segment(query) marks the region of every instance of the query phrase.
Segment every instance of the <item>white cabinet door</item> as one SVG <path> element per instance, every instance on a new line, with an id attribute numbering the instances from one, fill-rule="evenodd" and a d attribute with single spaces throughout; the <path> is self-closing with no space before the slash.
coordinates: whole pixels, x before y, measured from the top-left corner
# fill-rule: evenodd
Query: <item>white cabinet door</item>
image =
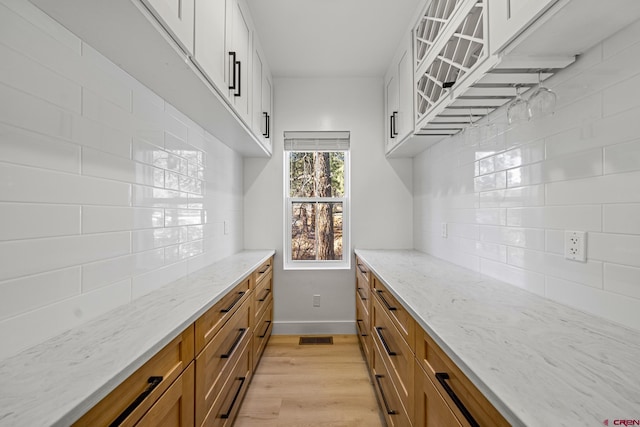
<path id="1" fill-rule="evenodd" d="M 232 6 L 230 12 L 230 33 L 226 36 L 231 40 L 228 48 L 229 62 L 229 71 L 230 75 L 229 84 L 229 97 L 234 108 L 238 114 L 246 124 L 251 124 L 250 84 L 251 80 L 249 78 L 252 70 L 250 66 L 252 30 L 249 19 L 249 15 L 245 6 L 242 0 L 232 0 Z"/>
<path id="2" fill-rule="evenodd" d="M 487 3 L 489 21 L 488 25 L 489 35 L 489 42 L 491 54 L 497 53 L 503 49 L 506 45 L 516 37 L 546 10 L 558 0 L 492 0 Z"/>
<path id="3" fill-rule="evenodd" d="M 208 78 L 222 93 L 226 94 L 228 90 L 228 57 L 226 48 L 227 28 L 227 9 L 232 2 L 228 0 L 196 0 L 195 34 L 194 55 L 194 62 Z"/>
<path id="4" fill-rule="evenodd" d="M 402 50 L 397 64 L 398 88 L 398 112 L 395 125 L 397 134 L 396 139 L 402 140 L 413 131 L 414 127 L 413 112 L 413 90 L 414 92 L 412 61 L 412 53 L 410 47 L 405 44 L 406 48 Z M 411 43 L 408 38 L 406 43 Z"/>
<path id="5" fill-rule="evenodd" d="M 272 86 L 271 75 L 265 59 L 263 52 L 257 39 L 254 38 L 253 50 L 254 54 L 253 59 L 253 87 L 252 93 L 253 97 L 252 102 L 253 106 L 252 111 L 252 128 L 257 138 L 267 147 L 271 147 L 271 127 L 272 119 L 271 115 L 272 109 Z"/>
<path id="6" fill-rule="evenodd" d="M 266 127 L 263 134 L 265 138 L 265 142 L 267 147 L 271 148 L 272 143 L 271 140 L 273 119 L 272 115 L 273 109 L 273 84 L 271 75 L 267 68 L 266 73 L 263 73 L 262 86 L 262 98 L 263 112 L 266 113 L 264 126 Z"/>
<path id="7" fill-rule="evenodd" d="M 397 128 L 398 106 L 398 77 L 396 72 L 396 67 L 392 66 L 391 73 L 388 74 L 385 80 L 385 116 L 386 144 L 387 150 L 398 142 L 397 135 L 398 135 Z"/>
<path id="8" fill-rule="evenodd" d="M 151 10 L 156 17 L 171 34 L 174 39 L 189 53 L 193 54 L 194 36 L 194 0 L 142 0 Z"/>

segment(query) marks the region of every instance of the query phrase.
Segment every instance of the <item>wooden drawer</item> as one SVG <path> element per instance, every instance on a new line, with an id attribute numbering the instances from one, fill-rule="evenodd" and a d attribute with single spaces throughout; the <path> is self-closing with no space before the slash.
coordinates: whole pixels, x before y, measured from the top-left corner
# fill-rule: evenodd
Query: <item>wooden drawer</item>
<path id="1" fill-rule="evenodd" d="M 415 397 L 415 409 L 413 421 L 414 427 L 440 427 L 444 426 L 451 427 L 462 427 L 462 426 L 434 385 L 428 376 L 416 360 Z"/>
<path id="2" fill-rule="evenodd" d="M 227 427 L 232 426 L 237 413 L 250 382 L 251 376 L 251 346 L 249 344 L 243 348 L 238 361 L 223 385 L 213 405 L 207 414 L 202 424 L 195 424 L 204 427 Z"/>
<path id="3" fill-rule="evenodd" d="M 369 267 L 358 257 L 356 257 L 356 278 L 361 280 L 363 287 L 370 288 L 370 281 L 371 273 Z"/>
<path id="4" fill-rule="evenodd" d="M 240 356 L 241 352 L 251 340 L 252 331 L 250 327 L 250 301 L 245 301 L 237 311 L 222 328 L 214 338 L 196 358 L 196 419 L 197 425 L 201 424 L 209 410 L 213 405 L 224 383 Z"/>
<path id="5" fill-rule="evenodd" d="M 237 309 L 249 296 L 251 279 L 247 278 L 239 284 L 199 318 L 195 321 L 195 332 L 196 354 L 200 353 L 208 342 L 212 339 L 224 324 L 234 313 Z"/>
<path id="6" fill-rule="evenodd" d="M 123 382 L 74 424 L 76 426 L 100 426 L 109 425 L 121 416 L 121 426 L 133 426 L 181 374 L 192 361 L 194 356 L 194 331 L 193 326 L 189 326 L 182 334 L 173 340 Z M 142 399 L 138 404 L 137 399 Z"/>
<path id="7" fill-rule="evenodd" d="M 439 393 L 444 399 L 462 425 L 473 425 L 506 427 L 510 425 L 435 342 L 422 328 L 418 327 L 416 331 L 416 360 L 427 375 Z M 469 417 L 473 418 L 477 424 L 469 421 Z"/>
<path id="8" fill-rule="evenodd" d="M 253 368 L 255 369 L 267 344 L 273 328 L 273 307 L 271 303 L 263 312 L 262 317 L 257 322 L 253 331 L 254 335 L 253 342 Z"/>
<path id="9" fill-rule="evenodd" d="M 372 341 L 379 351 L 387 367 L 390 377 L 394 384 L 403 405 L 409 414 L 413 412 L 413 404 L 414 354 L 406 343 L 383 307 L 378 300 L 374 300 L 373 305 L 371 331 Z"/>
<path id="10" fill-rule="evenodd" d="M 402 336 L 413 352 L 415 349 L 415 322 L 411 315 L 406 310 L 388 290 L 376 276 L 372 275 L 373 284 L 372 293 L 376 296 L 376 300 L 380 302 Z"/>
<path id="11" fill-rule="evenodd" d="M 363 316 L 369 318 L 370 314 L 371 296 L 371 292 L 367 282 L 362 279 L 360 274 L 357 274 L 356 281 L 356 303 L 362 304 Z"/>
<path id="12" fill-rule="evenodd" d="M 255 288 L 260 285 L 260 282 L 265 279 L 268 275 L 272 275 L 273 267 L 273 257 L 271 257 L 266 261 L 252 273 L 253 283 Z"/>
<path id="13" fill-rule="evenodd" d="M 401 403 L 400 398 L 394 386 L 386 366 L 379 350 L 375 344 L 372 349 L 372 362 L 371 369 L 374 386 L 380 406 L 388 427 L 411 427 L 410 419 Z"/>
<path id="14" fill-rule="evenodd" d="M 361 303 L 356 300 L 356 322 L 357 334 L 359 338 L 360 343 L 367 366 L 371 367 L 371 347 L 372 343 L 370 333 L 370 319 L 365 313 Z"/>
<path id="15" fill-rule="evenodd" d="M 194 426 L 194 363 L 192 362 L 187 368 L 158 400 L 136 425 L 136 427 L 187 427 Z"/>
<path id="16" fill-rule="evenodd" d="M 253 301 L 253 306 L 254 320 L 256 321 L 263 315 L 264 311 L 272 304 L 273 298 L 273 290 L 272 286 L 273 282 L 272 277 L 272 272 L 268 272 L 258 284 L 253 293 L 252 299 Z"/>

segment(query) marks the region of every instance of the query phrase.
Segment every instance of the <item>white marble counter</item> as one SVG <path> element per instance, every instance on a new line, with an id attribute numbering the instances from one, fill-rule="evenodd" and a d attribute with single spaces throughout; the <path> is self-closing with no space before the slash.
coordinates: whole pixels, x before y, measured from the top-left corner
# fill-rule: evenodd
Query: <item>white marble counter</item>
<path id="1" fill-rule="evenodd" d="M 640 419 L 640 332 L 633 330 L 550 301 L 515 287 L 416 251 L 355 250 L 418 322 L 443 348 L 502 414 L 515 426 L 599 426 L 608 418 L 612 426 L 615 419 Z"/>
<path id="2" fill-rule="evenodd" d="M 274 251 L 247 251 L 234 255 L 163 287 L 130 303 L 8 359 L 0 361 L 0 426 L 36 427 L 41 426 L 67 426 L 76 420 L 163 347 L 178 335 L 190 324 L 272 255 Z"/>

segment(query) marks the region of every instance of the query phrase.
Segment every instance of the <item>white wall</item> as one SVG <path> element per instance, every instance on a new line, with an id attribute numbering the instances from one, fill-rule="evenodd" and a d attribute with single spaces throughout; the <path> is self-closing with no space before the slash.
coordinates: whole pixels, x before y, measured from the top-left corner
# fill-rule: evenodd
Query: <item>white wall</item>
<path id="1" fill-rule="evenodd" d="M 25 0 L 0 0 L 0 343 L 0 359 L 105 312 L 214 261 L 239 251 L 242 247 L 243 185 L 242 159 L 202 129 Z M 223 220 L 231 221 L 230 234 L 224 235 Z"/>
<path id="2" fill-rule="evenodd" d="M 274 274 L 275 316 L 274 323 L 276 333 L 355 333 L 354 269 L 337 271 L 283 271 L 283 140 L 283 131 L 341 130 L 351 132 L 351 235 L 353 248 L 412 248 L 412 242 L 412 165 L 410 159 L 389 161 L 383 155 L 383 88 L 382 79 L 365 78 L 361 79 L 275 79 L 274 153 L 271 159 L 245 159 L 245 248 L 277 248 Z M 312 297 L 315 293 L 321 295 L 321 307 L 312 308 Z"/>
<path id="3" fill-rule="evenodd" d="M 586 53 L 572 66 L 553 77 L 547 83 L 559 95 L 559 107 L 555 115 L 516 126 L 495 138 L 483 141 L 467 142 L 463 135 L 447 139 L 414 159 L 414 223 L 416 248 L 556 300 L 640 330 L 640 171 L 640 22 L 625 29 Z M 563 256 L 563 238 L 565 229 L 588 231 L 588 263 L 566 261 Z M 448 223 L 449 239 L 440 238 L 442 222 Z M 491 119 L 504 124 L 504 110 Z"/>

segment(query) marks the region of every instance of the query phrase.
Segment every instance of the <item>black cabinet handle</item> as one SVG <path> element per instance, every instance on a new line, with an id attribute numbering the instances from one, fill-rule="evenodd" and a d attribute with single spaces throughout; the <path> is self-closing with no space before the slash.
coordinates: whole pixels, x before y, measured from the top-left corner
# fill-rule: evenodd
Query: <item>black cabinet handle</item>
<path id="1" fill-rule="evenodd" d="M 453 390 L 446 381 L 450 378 L 448 374 L 444 372 L 436 372 L 435 374 L 436 378 L 445 391 L 463 415 L 471 427 L 480 427 L 471 414 L 457 396 Z"/>
<path id="2" fill-rule="evenodd" d="M 268 296 L 271 291 L 271 289 L 270 288 L 266 288 L 263 297 L 259 298 L 258 301 L 259 302 L 264 302 Z"/>
<path id="3" fill-rule="evenodd" d="M 230 63 L 232 71 L 231 85 L 227 88 L 230 90 L 235 90 L 236 88 L 236 77 L 237 79 L 236 72 L 236 62 L 237 64 L 236 57 L 236 52 L 231 52 L 230 50 L 229 55 L 231 58 Z"/>
<path id="4" fill-rule="evenodd" d="M 270 264 L 267 264 L 264 269 L 258 272 L 260 274 L 264 274 L 267 270 L 268 272 L 268 270 L 270 266 Z"/>
<path id="5" fill-rule="evenodd" d="M 390 117 L 390 138 L 393 139 L 395 138 L 394 131 L 394 117 L 392 114 Z"/>
<path id="6" fill-rule="evenodd" d="M 380 379 L 383 378 L 383 375 L 376 374 L 375 377 L 378 387 L 380 391 L 381 395 L 387 414 L 392 415 L 396 414 L 396 411 L 389 408 L 383 389 L 381 385 Z"/>
<path id="7" fill-rule="evenodd" d="M 240 385 L 237 390 L 232 401 L 230 406 L 227 412 L 223 414 L 219 415 L 221 419 L 227 419 L 230 417 L 236 402 L 244 385 L 246 378 L 247 377 L 237 377 L 239 378 L 235 378 L 240 381 Z"/>
<path id="8" fill-rule="evenodd" d="M 396 127 L 397 127 L 397 117 L 398 113 L 399 112 L 395 111 L 392 113 L 393 123 L 393 137 L 397 136 L 398 134 Z"/>
<path id="9" fill-rule="evenodd" d="M 377 289 L 376 290 L 376 291 L 378 295 L 387 309 L 390 311 L 394 311 L 398 309 L 395 306 L 391 306 L 385 298 L 384 299 L 383 293 L 384 291 Z"/>
<path id="10" fill-rule="evenodd" d="M 398 354 L 395 352 L 391 351 L 382 333 L 383 328 L 381 327 L 376 327 L 376 332 L 380 339 L 385 349 L 385 350 L 389 356 L 395 356 Z"/>
<path id="11" fill-rule="evenodd" d="M 361 273 L 366 275 L 367 274 L 367 270 L 364 268 L 363 264 L 357 264 L 358 268 L 359 269 Z"/>
<path id="12" fill-rule="evenodd" d="M 267 138 L 269 138 L 269 116 L 267 112 L 263 112 L 263 115 L 265 119 L 265 132 L 262 133 L 263 136 Z"/>
<path id="13" fill-rule="evenodd" d="M 269 139 L 270 137 L 270 115 L 267 115 L 267 133 L 266 138 Z"/>
<path id="14" fill-rule="evenodd" d="M 358 287 L 357 290 L 358 296 L 359 296 L 361 300 L 365 301 L 368 299 L 365 297 L 363 297 L 361 292 L 359 292 L 365 288 Z"/>
<path id="15" fill-rule="evenodd" d="M 237 64 L 238 76 L 237 74 L 238 79 L 237 86 L 237 90 L 235 94 L 233 95 L 236 97 L 240 97 L 241 95 L 241 83 L 242 79 L 241 74 L 241 61 L 237 61 L 236 64 Z"/>
<path id="16" fill-rule="evenodd" d="M 360 332 L 360 334 L 362 337 L 366 337 L 367 335 L 367 334 L 362 332 L 362 329 L 360 325 L 363 321 L 362 319 L 357 319 L 357 327 Z"/>
<path id="17" fill-rule="evenodd" d="M 155 388 L 162 382 L 163 378 L 162 376 L 153 376 L 148 378 L 148 385 L 145 389 L 124 411 L 111 423 L 109 427 L 116 427 L 122 424 L 123 421 L 138 407 Z"/>
<path id="18" fill-rule="evenodd" d="M 221 358 L 225 359 L 230 357 L 239 343 L 246 332 L 248 330 L 245 328 L 241 328 L 237 331 L 239 332 L 231 347 L 226 353 L 221 355 L 220 358 Z"/>
<path id="19" fill-rule="evenodd" d="M 229 307 L 219 310 L 223 313 L 227 313 L 230 312 L 237 303 L 241 300 L 245 293 L 244 291 L 240 291 L 242 292 L 238 292 L 238 297 L 233 301 Z"/>
<path id="20" fill-rule="evenodd" d="M 270 326 L 272 322 L 271 321 L 271 320 L 264 321 L 267 325 L 265 329 L 263 334 L 259 335 L 259 338 L 264 338 L 266 336 Z"/>

